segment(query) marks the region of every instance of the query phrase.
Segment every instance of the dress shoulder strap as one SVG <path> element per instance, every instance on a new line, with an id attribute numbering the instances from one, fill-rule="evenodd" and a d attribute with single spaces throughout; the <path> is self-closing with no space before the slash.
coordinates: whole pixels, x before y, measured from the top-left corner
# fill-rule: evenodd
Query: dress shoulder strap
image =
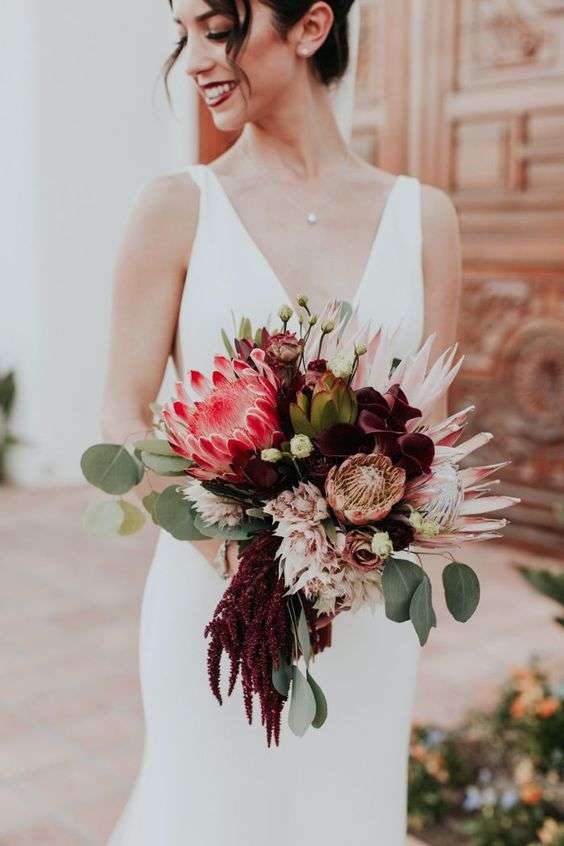
<path id="1" fill-rule="evenodd" d="M 409 245 L 419 257 L 422 245 L 422 215 L 421 184 L 418 178 L 410 176 L 402 175 L 395 199 L 396 224 L 401 234 L 403 242 Z"/>

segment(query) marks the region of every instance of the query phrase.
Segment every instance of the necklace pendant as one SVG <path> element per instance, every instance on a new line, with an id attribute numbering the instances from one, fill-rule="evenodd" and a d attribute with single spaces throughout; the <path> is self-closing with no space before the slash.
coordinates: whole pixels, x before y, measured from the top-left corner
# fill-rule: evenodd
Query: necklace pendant
<path id="1" fill-rule="evenodd" d="M 316 214 L 312 211 L 310 211 L 307 216 L 307 220 L 309 224 L 314 224 L 316 223 L 318 219 Z"/>

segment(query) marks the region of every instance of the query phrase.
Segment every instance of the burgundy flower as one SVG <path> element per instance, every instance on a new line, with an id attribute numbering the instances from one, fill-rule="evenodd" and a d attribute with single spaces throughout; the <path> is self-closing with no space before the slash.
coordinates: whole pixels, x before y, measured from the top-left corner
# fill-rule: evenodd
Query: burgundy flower
<path id="1" fill-rule="evenodd" d="M 308 364 L 305 376 L 305 385 L 313 389 L 327 369 L 327 363 L 325 358 L 312 359 Z"/>
<path id="2" fill-rule="evenodd" d="M 278 363 L 286 366 L 297 362 L 302 353 L 303 347 L 303 340 L 299 339 L 293 332 L 279 332 L 270 336 L 265 350 L 267 363 L 274 369 Z"/>
<path id="3" fill-rule="evenodd" d="M 399 448 L 400 456 L 398 460 L 393 462 L 398 466 L 403 467 L 406 471 L 407 479 L 424 474 L 429 474 L 435 451 L 434 443 L 431 438 L 421 433 L 408 433 L 398 438 L 397 443 L 397 447 Z"/>
<path id="4" fill-rule="evenodd" d="M 329 457 L 339 457 L 348 456 L 362 452 L 369 452 L 371 447 L 370 439 L 366 435 L 364 431 L 356 424 L 344 423 L 337 423 L 332 426 L 321 435 L 313 439 L 315 444 L 323 455 Z"/>
<path id="5" fill-rule="evenodd" d="M 413 540 L 415 532 L 413 526 L 406 520 L 396 518 L 390 516 L 378 524 L 378 531 L 387 532 L 392 542 L 393 547 L 395 551 L 407 549 Z"/>

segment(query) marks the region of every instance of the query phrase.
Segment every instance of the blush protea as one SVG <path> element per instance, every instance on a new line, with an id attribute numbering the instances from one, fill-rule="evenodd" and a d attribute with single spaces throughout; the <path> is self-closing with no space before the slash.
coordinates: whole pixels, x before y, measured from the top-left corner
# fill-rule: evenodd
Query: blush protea
<path id="1" fill-rule="evenodd" d="M 341 521 L 355 525 L 361 525 L 382 519 L 388 515 L 392 508 L 402 497 L 405 489 L 406 471 L 400 467 L 395 467 L 389 457 L 381 453 L 359 454 L 349 457 L 339 466 L 335 466 L 330 469 L 325 484 L 326 498 L 336 515 Z"/>
<path id="2" fill-rule="evenodd" d="M 193 461 L 194 465 L 187 471 L 194 477 L 203 480 L 220 478 L 232 482 L 244 481 L 242 466 L 247 458 L 256 452 L 279 444 L 283 437 L 277 410 L 277 397 L 278 383 L 272 370 L 265 362 L 265 352 L 258 347 L 250 352 L 249 358 L 256 367 L 240 359 L 231 360 L 223 356 L 215 356 L 211 381 L 199 371 L 190 370 L 187 375 L 191 390 L 201 398 L 193 402 L 182 382 L 176 382 L 177 398 L 164 406 L 162 414 L 165 432 L 171 447 L 178 454 Z"/>

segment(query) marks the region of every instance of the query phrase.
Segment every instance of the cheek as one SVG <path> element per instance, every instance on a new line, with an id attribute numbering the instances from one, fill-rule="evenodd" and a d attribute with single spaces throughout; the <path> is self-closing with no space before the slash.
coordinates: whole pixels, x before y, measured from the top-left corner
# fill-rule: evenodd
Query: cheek
<path id="1" fill-rule="evenodd" d="M 239 63 L 249 77 L 254 95 L 264 92 L 268 92 L 272 95 L 278 90 L 282 89 L 289 83 L 293 66 L 290 47 L 288 43 L 282 41 L 270 25 L 263 24 L 253 28 L 253 32 Z"/>

